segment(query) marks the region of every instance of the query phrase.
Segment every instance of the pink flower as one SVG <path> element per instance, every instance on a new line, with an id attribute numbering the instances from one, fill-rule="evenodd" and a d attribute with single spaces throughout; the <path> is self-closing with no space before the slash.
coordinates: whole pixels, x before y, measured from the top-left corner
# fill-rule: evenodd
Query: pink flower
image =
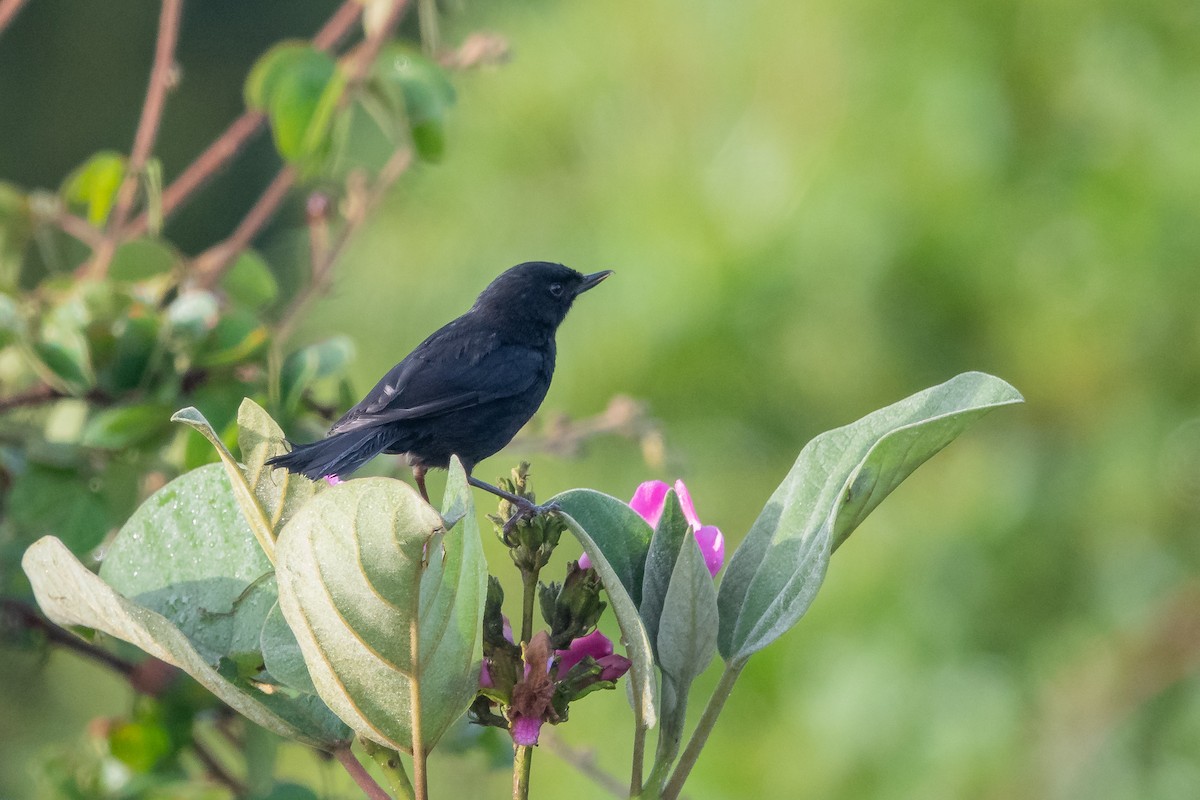
<path id="1" fill-rule="evenodd" d="M 480 688 L 494 688 L 494 682 L 490 673 L 489 661 L 485 658 L 482 660 L 479 681 Z"/>
<path id="2" fill-rule="evenodd" d="M 539 743 L 540 730 L 544 721 L 538 717 L 517 716 L 512 722 L 511 729 L 512 738 L 515 744 L 523 746 L 535 746 Z"/>
<path id="3" fill-rule="evenodd" d="M 335 486 L 344 482 L 339 476 L 335 475 L 327 475 L 323 478 L 329 486 Z"/>
<path id="4" fill-rule="evenodd" d="M 715 577 L 722 567 L 724 559 L 724 540 L 720 530 L 715 526 L 702 525 L 695 510 L 694 504 L 686 487 L 682 480 L 676 480 L 674 487 L 685 517 L 691 528 L 702 553 L 709 572 Z M 667 493 L 673 488 L 664 482 L 655 480 L 642 483 L 637 489 L 629 505 L 652 527 L 656 527 L 663 513 Z"/>
<path id="5" fill-rule="evenodd" d="M 715 526 L 706 526 L 701 524 L 687 489 L 682 480 L 676 480 L 674 487 L 658 480 L 642 482 L 636 490 L 629 504 L 652 528 L 656 527 L 663 513 L 667 493 L 674 488 L 680 502 L 684 515 L 692 530 L 703 555 L 707 569 L 713 577 L 721 570 L 724 559 L 724 540 L 721 531 Z M 590 558 L 585 552 L 577 561 L 581 570 L 592 567 Z"/>
<path id="6" fill-rule="evenodd" d="M 573 666 L 590 656 L 602 668 L 598 680 L 607 681 L 616 681 L 627 672 L 631 665 L 629 659 L 614 653 L 613 644 L 604 634 L 597 630 L 585 636 L 574 639 L 566 650 L 555 651 L 558 658 L 558 679 L 562 680 Z"/>
<path id="7" fill-rule="evenodd" d="M 547 721 L 558 722 L 558 717 L 553 708 L 552 703 L 556 681 L 550 676 L 553 660 L 549 635 L 544 631 L 539 631 L 524 648 L 524 678 L 513 686 L 511 701 L 508 710 L 511 734 L 515 744 L 529 746 L 537 744 L 542 724 Z"/>

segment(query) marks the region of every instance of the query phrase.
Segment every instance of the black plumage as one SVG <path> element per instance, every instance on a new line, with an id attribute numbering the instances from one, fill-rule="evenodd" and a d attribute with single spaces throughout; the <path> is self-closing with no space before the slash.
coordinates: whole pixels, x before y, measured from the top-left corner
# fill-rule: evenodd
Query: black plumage
<path id="1" fill-rule="evenodd" d="M 539 408 L 550 386 L 556 359 L 555 334 L 577 296 L 607 278 L 611 270 L 585 275 L 558 263 L 526 262 L 501 273 L 479 296 L 472 308 L 428 337 L 388 372 L 361 401 L 332 426 L 326 438 L 309 444 L 300 444 L 267 462 L 314 479 L 330 476 L 346 477 L 380 452 L 406 454 L 424 495 L 424 471 L 429 468 L 446 468 L 452 454 L 457 455 L 469 473 L 476 463 L 502 449 Z"/>

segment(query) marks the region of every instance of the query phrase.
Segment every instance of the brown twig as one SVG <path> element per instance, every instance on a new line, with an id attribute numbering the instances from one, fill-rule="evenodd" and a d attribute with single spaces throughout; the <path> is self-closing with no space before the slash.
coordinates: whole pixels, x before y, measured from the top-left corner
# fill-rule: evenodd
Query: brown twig
<path id="1" fill-rule="evenodd" d="M 219 761 L 211 751 L 197 738 L 193 736 L 191 746 L 198 759 L 203 765 L 211 777 L 219 783 L 225 786 L 237 797 L 245 797 L 248 793 L 247 787 L 230 773 Z"/>
<path id="2" fill-rule="evenodd" d="M 511 446 L 524 452 L 543 452 L 563 458 L 576 457 L 587 441 L 598 436 L 612 434 L 632 439 L 641 445 L 646 463 L 660 469 L 665 461 L 665 446 L 660 426 L 648 413 L 645 404 L 625 395 L 615 395 L 604 411 L 591 417 L 574 421 L 564 415 L 552 416 L 538 432 L 529 432 L 528 428 L 514 439 Z"/>
<path id="3" fill-rule="evenodd" d="M 4 31 L 26 2 L 26 0 L 0 0 L 0 34 Z"/>
<path id="4" fill-rule="evenodd" d="M 388 794 L 371 776 L 353 753 L 348 745 L 334 750 L 333 755 L 355 782 L 371 800 L 392 800 Z"/>
<path id="5" fill-rule="evenodd" d="M 85 272 L 94 277 L 104 277 L 121 237 L 123 228 L 136 196 L 137 188 L 152 152 L 165 106 L 166 94 L 175 82 L 174 56 L 182 13 L 182 0 L 163 0 L 159 23 L 154 59 L 146 96 L 131 152 L 122 181 L 118 189 L 104 239 L 96 249 Z"/>
<path id="6" fill-rule="evenodd" d="M 105 238 L 105 233 L 86 220 L 60 208 L 54 215 L 53 223 L 66 233 L 76 239 L 93 248 L 100 247 Z"/>
<path id="7" fill-rule="evenodd" d="M 194 261 L 198 285 L 208 288 L 214 286 L 239 253 L 249 245 L 273 215 L 298 176 L 298 170 L 289 164 L 279 172 L 231 236 L 200 254 Z M 343 104 L 364 82 L 382 46 L 393 34 L 409 4 L 407 0 L 395 0 L 384 23 L 365 40 L 353 58 L 347 72 L 345 89 L 342 98 Z"/>
<path id="8" fill-rule="evenodd" d="M 589 749 L 576 749 L 562 739 L 553 730 L 543 730 L 539 745 L 564 761 L 609 793 L 620 798 L 628 797 L 627 787 L 619 780 L 597 766 L 594 751 Z"/>
<path id="9" fill-rule="evenodd" d="M 0 413 L 5 413 L 17 408 L 41 405 L 63 397 L 63 393 L 47 384 L 40 384 L 22 392 L 5 397 L 0 397 Z"/>
<path id="10" fill-rule="evenodd" d="M 289 165 L 282 168 L 228 238 L 212 246 L 196 257 L 193 263 L 197 284 L 202 287 L 210 288 L 216 285 L 225 271 L 233 262 L 237 255 L 247 248 L 260 231 L 273 216 L 295 182 L 298 174 L 294 166 Z"/>
<path id="11" fill-rule="evenodd" d="M 62 646 L 96 662 L 115 670 L 131 680 L 137 675 L 138 665 L 113 654 L 74 635 L 43 617 L 34 607 L 23 601 L 11 598 L 5 598 L 0 601 L 0 616 L 4 621 L 5 627 L 11 626 L 40 632 L 48 642 Z"/>
<path id="12" fill-rule="evenodd" d="M 164 190 L 162 196 L 162 214 L 164 219 L 179 208 L 202 186 L 240 152 L 247 142 L 261 130 L 266 119 L 264 113 L 254 110 L 248 110 L 240 116 L 173 181 Z M 332 50 L 346 37 L 358 19 L 363 7 L 359 0 L 346 0 L 314 36 L 312 42 L 315 48 L 322 51 Z M 121 234 L 122 240 L 138 237 L 149 229 L 149 215 L 144 211 L 124 228 Z"/>

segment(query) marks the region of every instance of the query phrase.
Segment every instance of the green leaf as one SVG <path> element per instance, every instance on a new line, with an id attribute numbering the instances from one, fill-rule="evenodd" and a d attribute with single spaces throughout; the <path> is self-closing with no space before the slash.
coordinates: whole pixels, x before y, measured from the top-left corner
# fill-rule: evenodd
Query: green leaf
<path id="1" fill-rule="evenodd" d="M 68 203 L 86 205 L 88 221 L 97 228 L 105 223 L 114 202 L 119 187 L 124 178 L 126 163 L 125 157 L 113 151 L 102 151 L 95 154 L 67 176 L 61 191 Z"/>
<path id="2" fill-rule="evenodd" d="M 108 273 L 112 280 L 126 282 L 139 282 L 158 275 L 167 274 L 173 271 L 179 263 L 180 259 L 179 255 L 170 245 L 159 239 L 147 237 L 124 243 L 116 249 Z"/>
<path id="3" fill-rule="evenodd" d="M 726 662 L 741 662 L 782 635 L 806 613 L 823 581 L 830 554 L 901 481 L 960 434 L 970 424 L 994 408 L 1023 401 L 1019 393 L 1005 381 L 980 373 L 967 373 L 873 413 L 849 425 L 817 436 L 804 448 L 785 480 L 779 485 L 729 564 L 719 592 L 720 626 L 719 649 Z"/>
<path id="4" fill-rule="evenodd" d="M 127 315 L 115 325 L 116 341 L 115 348 L 107 378 L 114 394 L 140 387 L 153 366 L 158 348 L 160 329 L 159 316 L 146 308 L 136 304 Z"/>
<path id="5" fill-rule="evenodd" d="M 120 450 L 140 444 L 161 434 L 169 427 L 171 409 L 160 404 L 136 404 L 105 409 L 92 416 L 83 432 L 81 442 L 84 446 L 112 450 Z"/>
<path id="6" fill-rule="evenodd" d="M 549 501 L 571 517 L 585 530 L 614 572 L 635 606 L 641 603 L 645 566 L 653 532 L 645 520 L 624 502 L 608 495 L 591 489 L 573 489 L 556 496 Z"/>
<path id="7" fill-rule="evenodd" d="M 188 407 L 177 412 L 171 417 L 171 421 L 184 423 L 201 433 L 217 450 L 230 483 L 233 495 L 246 521 L 267 558 L 274 561 L 275 536 L 270 520 L 254 492 L 251 488 L 240 466 L 216 432 L 201 413 L 193 407 Z"/>
<path id="8" fill-rule="evenodd" d="M 298 691 L 310 694 L 316 694 L 316 689 L 310 676 L 301 649 L 294 633 L 287 623 L 277 602 L 272 608 L 264 621 L 260 636 L 260 644 L 266 670 L 273 679 Z"/>
<path id="9" fill-rule="evenodd" d="M 285 42 L 271 49 L 259 60 L 249 74 L 245 88 L 247 106 L 267 112 L 278 152 L 288 161 L 301 161 L 321 151 L 327 143 L 333 112 L 344 87 L 337 75 L 336 63 L 331 56 L 306 44 Z"/>
<path id="10" fill-rule="evenodd" d="M 266 411 L 250 399 L 244 399 L 238 411 L 238 443 L 244 464 L 242 470 L 247 483 L 265 514 L 276 536 L 299 508 L 328 486 L 324 481 L 312 481 L 302 476 L 266 464 L 268 459 L 286 452 L 283 432 Z"/>
<path id="11" fill-rule="evenodd" d="M 245 308 L 257 310 L 270 305 L 278 296 L 278 285 L 275 277 L 266 262 L 257 251 L 248 249 L 243 251 L 222 278 L 220 284 L 221 288 L 234 303 Z"/>
<path id="12" fill-rule="evenodd" d="M 689 684 L 706 669 L 716 652 L 718 624 L 717 591 L 695 538 L 690 536 L 683 540 L 664 601 L 657 639 L 660 666 L 665 674 L 670 676 L 685 696 Z"/>
<path id="13" fill-rule="evenodd" d="M 201 367 L 214 367 L 234 365 L 248 360 L 264 347 L 268 338 L 268 332 L 264 323 L 251 311 L 242 309 L 235 309 L 221 316 L 196 358 L 197 365 Z"/>
<path id="14" fill-rule="evenodd" d="M 25 543 L 45 534 L 56 533 L 71 551 L 81 555 L 90 551 L 100 543 L 109 531 L 109 519 L 102 497 L 90 490 L 86 477 L 78 472 L 31 465 L 24 471 L 17 473 L 6 502 L 5 513 L 23 534 Z"/>
<path id="15" fill-rule="evenodd" d="M 281 370 L 281 406 L 290 413 L 296 409 L 305 391 L 315 381 L 341 373 L 354 356 L 353 342 L 348 337 L 337 336 L 297 350 L 287 357 Z"/>
<path id="16" fill-rule="evenodd" d="M 48 319 L 43 325 L 40 339 L 33 344 L 33 350 L 42 368 L 38 370 L 43 378 L 66 394 L 81 394 L 93 386 L 95 380 L 88 343 L 81 329 L 64 318 Z"/>
<path id="17" fill-rule="evenodd" d="M 433 162 L 440 161 L 444 153 L 444 118 L 456 99 L 453 85 L 442 68 L 412 48 L 393 43 L 383 48 L 373 70 L 373 86 L 376 96 L 395 114 L 402 117 L 407 124 L 418 154 L 424 159 Z"/>
<path id="18" fill-rule="evenodd" d="M 418 708 L 421 745 L 427 751 L 466 709 L 477 691 L 486 567 L 473 511 L 465 515 L 458 531 L 446 535 L 442 518 L 405 483 L 385 478 L 364 478 L 331 487 L 303 506 L 285 527 L 277 544 L 280 606 L 299 643 L 319 695 L 348 724 L 361 735 L 386 746 L 412 752 L 414 745 L 414 714 Z M 451 466 L 451 491 L 465 493 L 465 474 L 456 459 Z"/>
<path id="19" fill-rule="evenodd" d="M 232 611 L 252 584 L 270 572 L 271 565 L 258 548 L 234 498 L 227 476 L 215 463 L 187 473 L 168 483 L 139 506 L 110 544 L 100 571 L 101 578 L 114 589 L 146 608 L 160 614 L 176 625 L 215 666 L 219 658 L 230 653 Z"/>
<path id="20" fill-rule="evenodd" d="M 683 513 L 679 499 L 673 489 L 668 491 L 664 501 L 663 512 L 656 527 L 647 553 L 639 611 L 655 654 L 658 659 L 658 629 L 664 601 L 675 570 L 679 552 L 685 538 L 689 536 L 691 528 Z"/>
<path id="21" fill-rule="evenodd" d="M 332 750 L 348 738 L 348 732 L 313 698 L 288 699 L 279 694 L 264 693 L 245 680 L 229 681 L 195 647 L 185 634 L 162 615 L 123 596 L 78 562 L 59 540 L 53 537 L 43 537 L 26 551 L 22 563 L 39 605 L 48 618 L 61 626 L 81 626 L 101 631 L 134 644 L 153 656 L 181 668 L 233 708 L 269 730 L 317 748 Z M 211 558 L 218 549 L 205 547 L 205 554 Z M 193 566 L 202 566 L 204 558 L 191 562 Z M 231 538 L 222 538 L 222 544 L 234 543 Z M 207 526 L 206 534 L 220 533 Z"/>
<path id="22" fill-rule="evenodd" d="M 641 570 L 649 544 L 650 530 L 644 520 L 618 499 L 591 490 L 577 489 L 561 494 L 550 501 L 559 505 L 561 518 L 581 544 L 601 578 L 613 609 L 631 662 L 631 684 L 632 702 L 639 727 L 650 728 L 657 724 L 657 706 L 653 649 L 628 586 L 641 586 Z M 619 504 L 633 515 L 632 519 L 618 509 Z M 608 553 L 613 553 L 614 563 L 609 560 Z"/>
<path id="23" fill-rule="evenodd" d="M 716 589 L 695 537 L 688 535 L 683 539 L 663 603 L 656 642 L 658 659 L 662 672 L 661 708 L 662 722 L 657 759 L 669 764 L 677 754 L 685 726 L 688 695 L 692 683 L 708 666 L 716 652 L 719 621 Z"/>
<path id="24" fill-rule="evenodd" d="M 286 75 L 298 65 L 302 66 L 311 56 L 313 49 L 309 43 L 303 40 L 285 40 L 273 46 L 257 60 L 248 74 L 244 88 L 245 102 L 248 108 L 265 111 L 271 98 Z"/>

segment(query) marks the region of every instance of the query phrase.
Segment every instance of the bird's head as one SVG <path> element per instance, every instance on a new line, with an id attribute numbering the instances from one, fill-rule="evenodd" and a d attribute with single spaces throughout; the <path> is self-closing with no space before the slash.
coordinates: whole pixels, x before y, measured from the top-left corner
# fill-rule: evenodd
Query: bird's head
<path id="1" fill-rule="evenodd" d="M 500 275 L 481 293 L 472 310 L 493 318 L 519 322 L 537 329 L 554 331 L 563 320 L 577 296 L 597 285 L 611 274 L 611 269 L 586 275 L 560 264 L 548 262 L 525 262 L 509 269 Z"/>

